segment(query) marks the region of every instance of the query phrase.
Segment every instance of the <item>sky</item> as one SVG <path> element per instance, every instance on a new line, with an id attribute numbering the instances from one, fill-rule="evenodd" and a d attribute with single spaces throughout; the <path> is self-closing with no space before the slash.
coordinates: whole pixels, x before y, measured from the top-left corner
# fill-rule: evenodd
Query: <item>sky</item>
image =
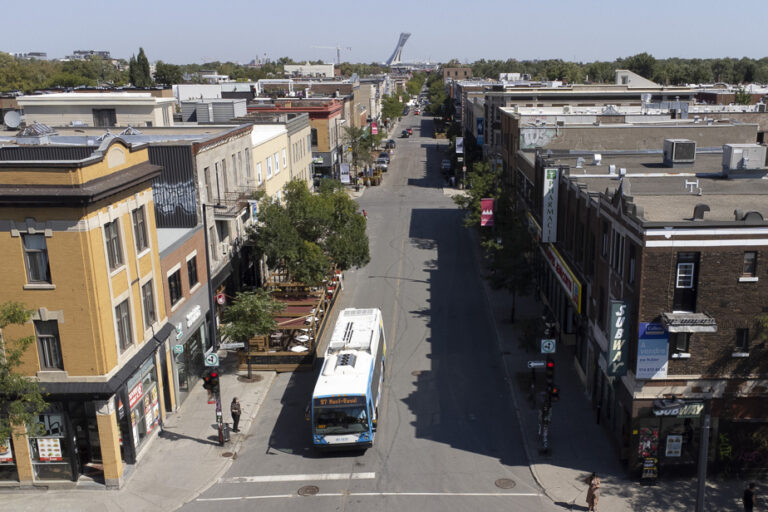
<path id="1" fill-rule="evenodd" d="M 108 50 L 114 58 L 128 58 L 142 46 L 149 60 L 180 64 L 202 63 L 216 60 L 246 63 L 256 58 L 336 61 L 336 46 L 342 47 L 342 62 L 383 62 L 391 56 L 401 32 L 412 33 L 403 50 L 403 62 L 446 62 L 453 59 L 468 63 L 482 59 L 517 60 L 558 58 L 570 61 L 612 60 L 647 51 L 657 58 L 765 57 L 768 53 L 765 1 L 743 0 L 645 0 L 641 2 L 626 0 L 470 0 L 408 1 L 266 0 L 166 0 L 117 2 L 105 0 L 36 0 L 32 2 L 4 2 L 0 50 L 9 53 L 46 52 L 49 58 L 60 58 L 77 50 Z"/>

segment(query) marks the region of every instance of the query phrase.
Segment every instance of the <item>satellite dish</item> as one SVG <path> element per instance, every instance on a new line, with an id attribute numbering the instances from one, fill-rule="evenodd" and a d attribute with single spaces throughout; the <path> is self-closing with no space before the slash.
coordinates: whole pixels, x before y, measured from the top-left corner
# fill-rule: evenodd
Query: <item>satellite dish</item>
<path id="1" fill-rule="evenodd" d="M 16 111 L 11 110 L 5 113 L 4 118 L 4 123 L 8 128 L 13 129 L 18 128 L 21 122 L 21 115 Z"/>

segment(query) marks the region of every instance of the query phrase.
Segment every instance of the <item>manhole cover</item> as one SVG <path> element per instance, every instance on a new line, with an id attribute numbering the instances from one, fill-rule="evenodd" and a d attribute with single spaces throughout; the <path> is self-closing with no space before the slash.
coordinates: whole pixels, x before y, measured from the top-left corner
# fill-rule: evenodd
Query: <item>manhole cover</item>
<path id="1" fill-rule="evenodd" d="M 224 452 L 222 455 L 222 457 L 227 458 L 229 458 L 233 456 L 234 455 L 233 452 Z"/>
<path id="2" fill-rule="evenodd" d="M 259 375 L 255 375 L 250 378 L 246 376 L 238 376 L 237 380 L 241 382 L 259 382 L 263 380 L 263 376 Z"/>
<path id="3" fill-rule="evenodd" d="M 423 372 L 419 370 L 416 370 L 410 373 L 412 374 L 410 375 L 415 376 L 421 376 L 419 375 Z"/>
<path id="4" fill-rule="evenodd" d="M 499 488 L 504 489 L 510 489 L 515 487 L 516 486 L 516 482 L 514 480 L 506 478 L 502 478 L 495 481 L 495 485 Z"/>
<path id="5" fill-rule="evenodd" d="M 298 490 L 298 494 L 302 496 L 309 496 L 316 495 L 319 491 L 319 487 L 312 485 L 307 485 L 309 486 L 304 486 L 302 487 Z"/>

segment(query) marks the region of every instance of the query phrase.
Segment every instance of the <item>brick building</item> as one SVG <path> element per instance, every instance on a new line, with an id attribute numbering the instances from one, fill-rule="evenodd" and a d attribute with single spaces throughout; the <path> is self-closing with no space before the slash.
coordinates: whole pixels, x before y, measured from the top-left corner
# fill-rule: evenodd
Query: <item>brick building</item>
<path id="1" fill-rule="evenodd" d="M 541 296 L 556 323 L 560 344 L 572 347 L 576 369 L 593 401 L 597 418 L 613 436 L 618 451 L 631 469 L 639 471 L 646 459 L 657 459 L 662 475 L 696 467 L 702 420 L 709 410 L 713 421 L 709 455 L 711 469 L 763 470 L 768 458 L 768 352 L 763 322 L 768 311 L 768 274 L 763 260 L 768 256 L 768 189 L 765 145 L 724 143 L 721 150 L 696 150 L 695 141 L 674 139 L 657 150 L 592 152 L 571 150 L 518 151 L 514 171 L 517 195 L 526 210 L 531 231 L 539 242 L 537 272 Z"/>

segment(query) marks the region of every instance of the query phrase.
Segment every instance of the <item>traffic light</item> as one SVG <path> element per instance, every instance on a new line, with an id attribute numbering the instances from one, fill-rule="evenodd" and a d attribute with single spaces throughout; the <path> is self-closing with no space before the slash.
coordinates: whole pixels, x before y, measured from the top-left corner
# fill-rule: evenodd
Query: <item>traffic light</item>
<path id="1" fill-rule="evenodd" d="M 550 390 L 550 397 L 551 401 L 558 401 L 559 399 L 559 387 L 553 384 Z"/>
<path id="2" fill-rule="evenodd" d="M 545 365 L 545 370 L 546 388 L 548 397 L 552 400 L 556 400 L 558 394 L 557 389 L 554 383 L 555 362 L 548 356 Z"/>
<path id="3" fill-rule="evenodd" d="M 217 372 L 216 371 L 212 371 L 209 375 L 211 386 L 210 390 L 215 394 L 213 395 L 218 395 L 219 391 L 219 376 Z"/>
<path id="4" fill-rule="evenodd" d="M 212 391 L 212 380 L 210 375 L 208 374 L 207 374 L 203 376 L 203 388 L 209 391 Z"/>

